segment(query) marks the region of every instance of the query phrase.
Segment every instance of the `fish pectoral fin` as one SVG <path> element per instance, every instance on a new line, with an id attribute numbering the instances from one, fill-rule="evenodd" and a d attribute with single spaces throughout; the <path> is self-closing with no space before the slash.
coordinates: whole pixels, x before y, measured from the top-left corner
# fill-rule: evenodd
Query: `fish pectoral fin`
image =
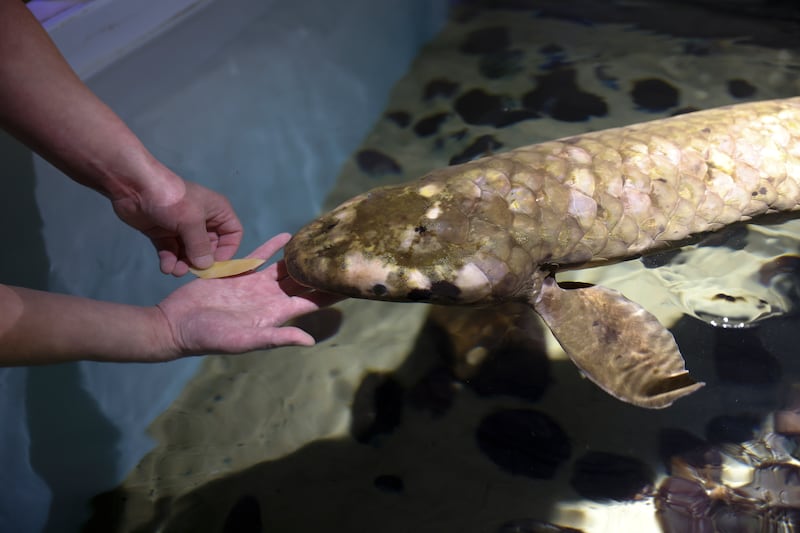
<path id="1" fill-rule="evenodd" d="M 665 408 L 677 399 L 695 391 L 704 385 L 693 380 L 689 375 L 683 359 L 671 333 L 650 313 L 615 290 L 599 286 L 582 286 L 570 289 L 561 288 L 552 276 L 544 280 L 541 292 L 531 302 L 534 308 L 543 319 L 568 355 L 581 371 L 601 388 L 616 398 L 635 405 L 648 408 Z"/>

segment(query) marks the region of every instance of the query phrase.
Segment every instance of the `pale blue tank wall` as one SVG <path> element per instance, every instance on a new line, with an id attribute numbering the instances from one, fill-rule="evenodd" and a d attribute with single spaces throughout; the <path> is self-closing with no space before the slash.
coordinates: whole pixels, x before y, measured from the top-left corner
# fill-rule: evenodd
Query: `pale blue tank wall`
<path id="1" fill-rule="evenodd" d="M 348 2 L 227 0 L 215 2 L 87 80 L 92 88 L 127 121 L 156 156 L 182 175 L 228 195 L 246 227 L 243 254 L 279 231 L 292 231 L 315 215 L 343 160 L 353 151 L 383 108 L 392 84 L 403 74 L 419 48 L 440 27 L 446 12 L 446 0 L 352 0 Z M 35 368 L 0 369 L 0 487 L 0 532 L 72 531 L 86 516 L 87 498 L 118 483 L 151 446 L 144 429 L 169 404 L 197 368 L 199 358 L 148 366 L 84 363 Z M 155 253 L 144 238 L 118 221 L 104 198 L 78 186 L 6 136 L 0 134 L 0 199 L 0 235 L 4 250 L 0 270 L 1 282 L 135 304 L 153 304 L 181 282 L 159 274 Z"/>

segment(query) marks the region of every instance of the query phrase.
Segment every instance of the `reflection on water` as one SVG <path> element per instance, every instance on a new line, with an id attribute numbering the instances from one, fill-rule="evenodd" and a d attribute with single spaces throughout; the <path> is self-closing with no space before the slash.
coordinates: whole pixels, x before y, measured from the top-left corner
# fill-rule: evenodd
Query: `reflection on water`
<path id="1" fill-rule="evenodd" d="M 652 412 L 619 403 L 582 378 L 546 332 L 524 310 L 435 310 L 425 306 L 349 301 L 307 323 L 327 337 L 313 349 L 288 349 L 236 358 L 209 358 L 202 372 L 151 429 L 160 443 L 119 488 L 97 498 L 90 531 L 263 531 L 500 532 L 796 531 L 800 484 L 795 448 L 800 429 L 796 389 L 800 370 L 797 320 L 793 315 L 800 227 L 789 225 L 741 228 L 687 250 L 607 267 L 569 273 L 571 278 L 616 287 L 669 324 L 694 376 L 708 386 L 668 409 Z M 800 16 L 790 4 L 734 3 L 531 1 L 467 2 L 455 8 L 452 21 L 427 48 L 392 94 L 385 114 L 344 168 L 328 207 L 370 187 L 413 179 L 433 168 L 526 144 L 735 102 L 799 95 Z"/>

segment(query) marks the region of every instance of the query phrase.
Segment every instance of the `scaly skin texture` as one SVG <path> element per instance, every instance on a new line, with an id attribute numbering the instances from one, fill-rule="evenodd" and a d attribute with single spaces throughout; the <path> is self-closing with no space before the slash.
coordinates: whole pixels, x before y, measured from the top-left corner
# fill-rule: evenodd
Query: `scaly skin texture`
<path id="1" fill-rule="evenodd" d="M 301 283 L 351 296 L 377 299 L 469 303 L 528 298 L 539 289 L 543 275 L 561 269 L 624 259 L 685 242 L 687 238 L 765 213 L 796 210 L 800 201 L 800 97 L 725 107 L 533 145 L 464 164 L 434 171 L 413 184 L 377 189 L 353 199 L 301 230 L 285 249 L 290 274 Z"/>
<path id="2" fill-rule="evenodd" d="M 522 148 L 458 166 L 433 171 L 414 184 L 376 189 L 350 200 L 299 231 L 284 250 L 288 273 L 303 285 L 356 297 L 401 301 L 421 301 L 452 304 L 479 304 L 517 300 L 527 302 L 541 316 L 571 359 L 592 380 L 615 397 L 642 407 L 661 408 L 703 386 L 691 378 L 672 335 L 654 316 L 618 292 L 602 287 L 562 287 L 552 277 L 558 270 L 620 260 L 685 243 L 694 236 L 763 214 L 797 210 L 800 202 L 800 98 L 727 107 L 573 137 Z"/>

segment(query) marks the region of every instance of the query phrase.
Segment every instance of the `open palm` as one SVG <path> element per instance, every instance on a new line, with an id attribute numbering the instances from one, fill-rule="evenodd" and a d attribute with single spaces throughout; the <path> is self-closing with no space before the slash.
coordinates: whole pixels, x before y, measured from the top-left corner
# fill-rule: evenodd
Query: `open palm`
<path id="1" fill-rule="evenodd" d="M 238 353 L 286 345 L 313 345 L 315 341 L 309 334 L 299 328 L 283 326 L 286 321 L 338 301 L 341 297 L 303 287 L 289 277 L 281 260 L 258 272 L 222 279 L 195 279 L 171 294 L 158 305 L 169 323 L 178 355 L 213 353 Z M 284 246 L 290 238 L 290 234 L 280 234 L 256 249 L 249 257 L 268 259 Z"/>

